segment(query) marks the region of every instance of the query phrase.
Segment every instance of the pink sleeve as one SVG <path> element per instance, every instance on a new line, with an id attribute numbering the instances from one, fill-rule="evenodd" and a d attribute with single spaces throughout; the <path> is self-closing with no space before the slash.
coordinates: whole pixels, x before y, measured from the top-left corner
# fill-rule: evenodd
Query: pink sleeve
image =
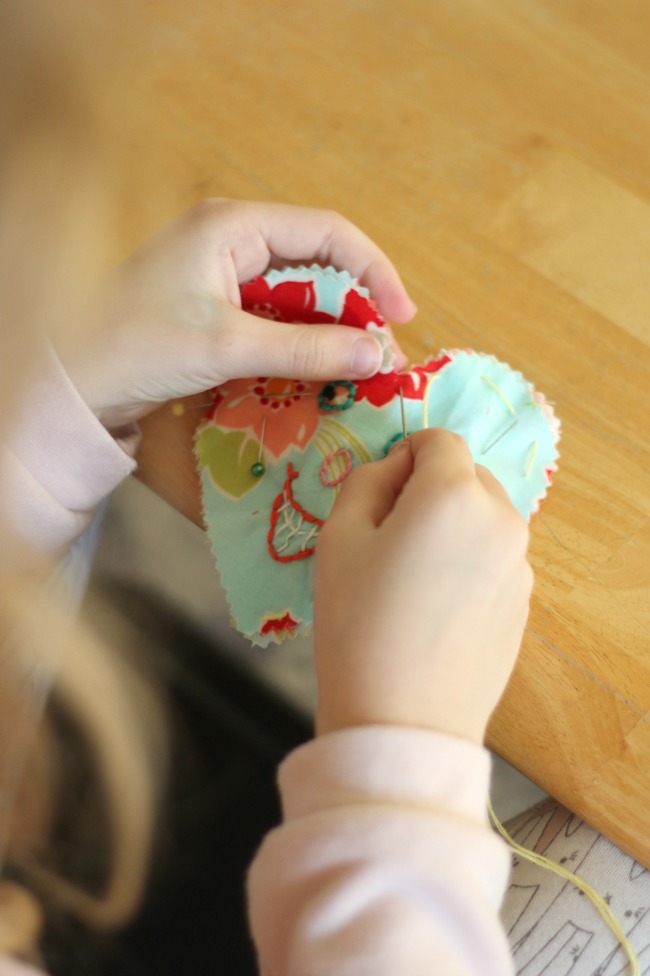
<path id="1" fill-rule="evenodd" d="M 0 447 L 0 518 L 4 535 L 0 564 L 14 569 L 26 546 L 47 553 L 62 550 L 87 527 L 100 503 L 135 467 L 134 455 L 139 439 L 138 429 L 134 424 L 114 437 L 100 424 L 77 392 L 54 354 L 43 349 L 41 365 L 24 401 L 17 411 Z"/>
<path id="2" fill-rule="evenodd" d="M 510 976 L 514 971 L 498 912 L 509 876 L 509 851 L 487 826 L 485 811 L 490 771 L 489 753 L 470 743 L 425 730 L 379 726 L 341 731 L 318 739 L 293 752 L 279 770 L 285 822 L 266 837 L 249 874 L 249 910 L 262 976 L 393 976 L 400 972 L 412 976 Z"/>
<path id="3" fill-rule="evenodd" d="M 34 968 L 31 966 L 8 957 L 0 955 L 0 976 L 46 976 L 43 972 Z"/>

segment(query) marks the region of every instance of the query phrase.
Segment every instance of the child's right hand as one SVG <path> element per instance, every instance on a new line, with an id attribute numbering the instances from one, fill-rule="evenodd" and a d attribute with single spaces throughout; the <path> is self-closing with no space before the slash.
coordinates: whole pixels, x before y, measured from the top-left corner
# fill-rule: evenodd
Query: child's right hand
<path id="1" fill-rule="evenodd" d="M 442 429 L 414 433 L 384 460 L 361 467 L 350 476 L 319 538 L 316 555 L 315 646 L 319 693 L 316 728 L 319 734 L 352 726 L 387 724 L 425 727 L 482 743 L 487 722 L 503 691 L 515 662 L 527 617 L 533 574 L 526 558 L 528 529 L 496 479 L 484 468 L 475 464 L 463 439 Z"/>

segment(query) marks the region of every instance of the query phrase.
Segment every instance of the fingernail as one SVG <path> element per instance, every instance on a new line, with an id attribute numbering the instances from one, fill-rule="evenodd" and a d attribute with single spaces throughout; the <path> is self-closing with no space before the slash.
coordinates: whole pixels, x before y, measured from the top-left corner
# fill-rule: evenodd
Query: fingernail
<path id="1" fill-rule="evenodd" d="M 383 351 L 379 342 L 371 336 L 366 336 L 356 340 L 352 345 L 350 367 L 354 375 L 359 378 L 365 378 L 376 374 L 381 367 L 383 359 Z"/>
<path id="2" fill-rule="evenodd" d="M 393 366 L 395 370 L 401 371 L 406 367 L 409 361 L 408 357 L 403 353 L 401 349 L 395 347 L 394 358 L 394 362 Z"/>
<path id="3" fill-rule="evenodd" d="M 387 457 L 389 457 L 401 450 L 405 447 L 409 446 L 408 438 L 402 437 L 392 445 L 388 452 Z"/>

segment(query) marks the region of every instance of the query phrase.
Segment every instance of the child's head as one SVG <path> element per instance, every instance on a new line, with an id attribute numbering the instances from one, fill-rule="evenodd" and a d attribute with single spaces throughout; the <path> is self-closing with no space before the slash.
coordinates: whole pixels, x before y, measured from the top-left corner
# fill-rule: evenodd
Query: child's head
<path id="1" fill-rule="evenodd" d="M 157 721 L 149 694 L 134 670 L 96 637 L 92 628 L 73 625 L 47 581 L 56 561 L 49 564 L 24 551 L 19 559 L 24 570 L 16 575 L 16 562 L 8 559 L 12 526 L 3 523 L 0 515 L 0 616 L 0 878 L 17 877 L 40 895 L 55 898 L 84 918 L 108 926 L 131 913 L 142 885 L 151 825 L 153 783 L 146 742 Z M 22 0 L 3 5 L 0 44 L 0 309 L 0 437 L 16 427 L 23 399 L 29 396 L 39 344 L 48 336 L 57 340 L 80 329 L 94 282 L 114 253 L 113 212 L 119 208 L 120 139 L 128 142 L 128 123 L 120 134 L 107 127 L 105 108 L 109 91 L 127 107 L 134 95 L 119 86 L 126 80 L 108 72 L 110 56 L 100 59 L 87 34 L 95 5 L 73 2 L 51 4 L 45 0 Z M 50 685 L 58 713 L 91 748 L 108 812 L 106 844 L 112 861 L 106 888 L 88 895 L 52 872 L 48 849 L 56 823 L 57 791 L 65 787 L 53 714 L 43 700 Z M 11 912 L 23 912 L 13 889 L 0 887 L 0 952 L 21 949 L 2 934 L 21 930 Z"/>

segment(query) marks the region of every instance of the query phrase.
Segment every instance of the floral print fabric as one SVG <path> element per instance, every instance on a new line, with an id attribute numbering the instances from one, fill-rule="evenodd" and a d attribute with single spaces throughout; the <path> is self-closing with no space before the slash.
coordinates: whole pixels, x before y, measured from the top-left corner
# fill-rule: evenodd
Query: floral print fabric
<path id="1" fill-rule="evenodd" d="M 520 375 L 492 357 L 470 351 L 447 351 L 405 372 L 395 370 L 390 352 L 390 333 L 368 293 L 345 272 L 315 267 L 271 271 L 242 287 L 242 308 L 271 320 L 314 324 L 337 323 L 374 332 L 386 350 L 384 366 L 374 377 L 354 383 L 334 377 L 328 384 L 262 377 L 230 381 L 215 391 L 213 405 L 197 430 L 195 448 L 202 484 L 204 517 L 236 627 L 258 645 L 309 632 L 312 619 L 313 556 L 319 532 L 346 478 L 355 467 L 383 456 L 406 428 L 407 434 L 428 426 L 448 427 L 465 437 L 476 461 L 488 467 L 503 484 L 520 513 L 527 519 L 545 493 L 556 463 L 559 424 L 546 400 Z"/>

